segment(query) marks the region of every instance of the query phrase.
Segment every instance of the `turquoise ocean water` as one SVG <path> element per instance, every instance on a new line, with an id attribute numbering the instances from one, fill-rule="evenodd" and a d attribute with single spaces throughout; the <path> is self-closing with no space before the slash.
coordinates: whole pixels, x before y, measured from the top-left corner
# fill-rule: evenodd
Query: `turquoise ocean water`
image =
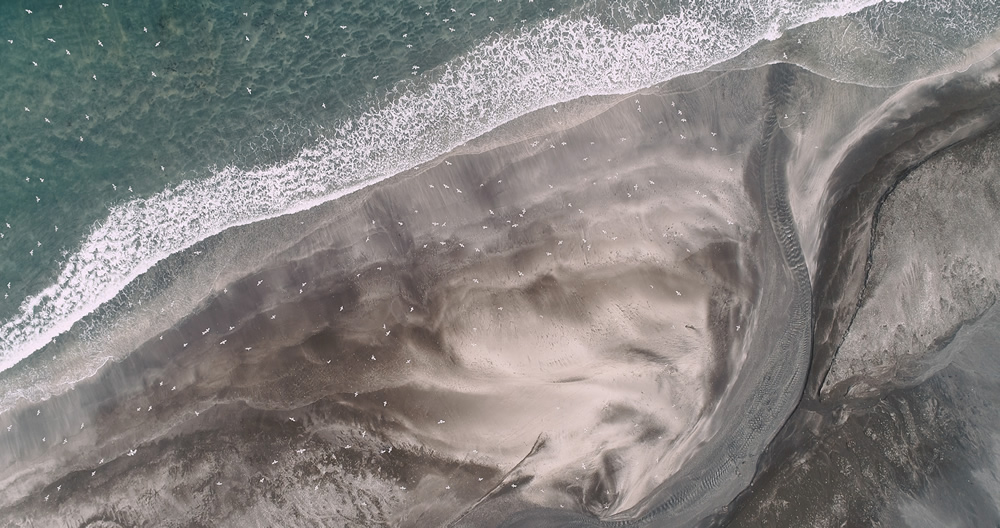
<path id="1" fill-rule="evenodd" d="M 627 92 L 723 63 L 745 66 L 786 59 L 850 83 L 897 84 L 969 58 L 969 48 L 994 37 L 1000 14 L 996 1 L 962 2 L 848 0 L 836 1 L 588 1 L 580 0 L 362 1 L 42 1 L 0 2 L 0 364 L 4 410 L 20 392 L 15 366 L 66 332 L 162 259 L 227 228 L 297 211 L 338 197 L 344 190 L 385 178 L 434 157 L 529 111 L 586 95 Z"/>
<path id="2" fill-rule="evenodd" d="M 111 1 L 107 2 L 10 2 L 0 3 L 0 65 L 0 102 L 4 124 L 0 144 L 0 229 L 4 234 L 0 260 L 0 277 L 7 299 L 0 304 L 0 318 L 10 318 L 22 300 L 55 281 L 68 252 L 73 252 L 95 223 L 105 218 L 111 205 L 150 196 L 184 180 L 205 177 L 213 167 L 246 167 L 288 160 L 327 132 L 322 128 L 348 116 L 413 72 L 424 72 L 457 55 L 494 32 L 504 32 L 566 9 L 549 0 L 514 2 L 368 2 L 358 0 L 330 2 L 325 7 L 312 2 Z"/>

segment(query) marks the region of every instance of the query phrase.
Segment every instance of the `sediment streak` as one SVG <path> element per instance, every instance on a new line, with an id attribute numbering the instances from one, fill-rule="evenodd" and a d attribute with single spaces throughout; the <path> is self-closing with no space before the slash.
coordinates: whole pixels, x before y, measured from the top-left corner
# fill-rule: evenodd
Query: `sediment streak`
<path id="1" fill-rule="evenodd" d="M 601 526 L 608 527 L 681 526 L 693 524 L 727 504 L 751 482 L 759 457 L 797 405 L 802 395 L 811 355 L 811 284 L 787 194 L 786 158 L 789 140 L 778 127 L 778 118 L 787 102 L 788 90 L 795 80 L 794 66 L 779 63 L 769 70 L 760 142 L 747 161 L 743 180 L 750 186 L 754 186 L 768 220 L 773 237 L 764 237 L 760 248 L 761 266 L 765 270 L 760 293 L 759 316 L 748 357 L 734 384 L 710 419 L 718 424 L 711 441 L 694 454 L 681 469 L 636 506 L 608 520 L 544 509 L 524 511 L 508 520 L 503 526 Z"/>

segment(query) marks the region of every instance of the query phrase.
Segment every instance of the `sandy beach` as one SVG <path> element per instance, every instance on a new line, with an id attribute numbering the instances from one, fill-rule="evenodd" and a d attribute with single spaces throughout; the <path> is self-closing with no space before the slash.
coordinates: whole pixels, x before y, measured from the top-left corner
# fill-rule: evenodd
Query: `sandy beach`
<path id="1" fill-rule="evenodd" d="M 865 374 L 860 358 L 836 355 L 863 290 L 873 214 L 904 173 L 944 148 L 982 133 L 996 122 L 994 95 L 983 84 L 996 66 L 986 62 L 963 76 L 896 90 L 839 84 L 788 64 L 686 76 L 628 96 L 580 100 L 540 110 L 430 163 L 304 212 L 232 229 L 164 262 L 138 282 L 164 280 L 144 309 L 159 315 L 107 339 L 135 349 L 59 396 L 0 415 L 0 518 L 9 526 L 553 526 L 587 525 L 600 519 L 640 525 L 783 522 L 768 516 L 774 501 L 801 491 L 781 478 L 812 445 L 802 439 L 863 434 L 838 408 L 841 388 L 831 388 L 829 401 L 817 397 L 832 363 L 838 381 Z M 732 502 L 753 481 L 772 503 L 748 491 Z M 878 404 L 859 400 L 853 413 L 870 412 Z"/>
<path id="2" fill-rule="evenodd" d="M 142 523 L 124 503 L 141 500 L 143 514 L 187 524 L 222 517 L 260 523 L 329 486 L 353 487 L 366 503 L 342 497 L 315 509 L 351 522 L 422 526 L 453 521 L 481 498 L 512 490 L 528 504 L 605 514 L 631 509 L 679 466 L 717 425 L 712 409 L 725 398 L 748 353 L 747 336 L 766 318 L 756 312 L 761 295 L 761 213 L 744 191 L 742 166 L 760 116 L 719 104 L 722 91 L 741 85 L 760 86 L 763 71 L 699 75 L 610 103 L 596 99 L 597 112 L 582 104 L 552 109 L 457 153 L 309 212 L 238 230 L 258 235 L 253 273 L 223 285 L 189 315 L 65 394 L 1 418 L 17 439 L 4 444 L 6 512 L 44 511 L 79 524 L 106 514 L 106 504 L 116 504 L 117 523 Z M 172 481 L 166 491 L 143 497 L 141 482 Z M 222 512 L 237 497 L 247 510 Z M 219 236 L 219 247 L 245 234 Z M 747 105 L 760 94 L 747 94 L 736 101 Z"/>

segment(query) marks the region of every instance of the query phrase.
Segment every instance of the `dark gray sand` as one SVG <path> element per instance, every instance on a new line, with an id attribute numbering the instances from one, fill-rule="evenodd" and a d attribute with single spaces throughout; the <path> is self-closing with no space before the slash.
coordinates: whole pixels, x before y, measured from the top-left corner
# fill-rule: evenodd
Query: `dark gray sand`
<path id="1" fill-rule="evenodd" d="M 986 61 L 962 73 L 893 90 L 841 85 L 789 65 L 693 75 L 629 96 L 583 100 L 534 113 L 427 165 L 306 212 L 231 230 L 163 263 L 138 282 L 160 292 L 145 304 L 146 321 L 107 338 L 132 351 L 59 396 L 0 415 L 0 519 L 8 526 L 509 526 L 640 525 L 915 526 L 929 518 L 997 522 L 997 486 L 992 408 L 996 386 L 988 343 L 1000 325 L 992 293 L 969 298 L 961 293 L 976 278 L 997 291 L 995 231 L 936 221 L 971 213 L 936 198 L 956 187 L 908 182 L 961 171 L 969 192 L 996 216 L 994 155 L 995 138 L 976 139 L 983 146 L 951 148 L 985 134 L 997 118 L 996 63 Z M 927 255 L 907 253 L 912 215 L 921 219 Z M 917 280 L 917 263 L 956 271 L 940 282 Z M 892 339 L 878 326 L 892 324 L 917 337 Z M 910 309 L 936 294 L 943 301 L 916 314 Z M 905 304 L 896 304 L 896 291 L 911 292 Z M 946 256 L 973 247 L 958 261 Z"/>
<path id="2" fill-rule="evenodd" d="M 813 364 L 803 401 L 762 460 L 759 476 L 732 506 L 704 524 L 743 526 L 997 526 L 1000 522 L 1000 426 L 997 345 L 1000 341 L 1000 310 L 996 305 L 998 288 L 997 217 L 999 211 L 1000 159 L 998 61 L 993 57 L 958 74 L 926 80 L 902 90 L 868 119 L 881 137 L 855 156 L 871 169 L 853 184 L 842 186 L 821 247 L 814 292 L 816 327 Z M 908 97 L 905 118 L 901 118 L 902 96 Z M 906 124 L 896 131 L 894 122 Z"/>

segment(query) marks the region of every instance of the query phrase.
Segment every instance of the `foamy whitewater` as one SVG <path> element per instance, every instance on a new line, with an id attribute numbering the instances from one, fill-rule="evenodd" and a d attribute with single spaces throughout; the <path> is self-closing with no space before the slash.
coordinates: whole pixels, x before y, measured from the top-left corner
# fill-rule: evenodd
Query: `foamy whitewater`
<path id="1" fill-rule="evenodd" d="M 763 39 L 774 39 L 787 29 L 827 17 L 843 16 L 879 2 L 872 0 L 845 0 L 837 2 L 734 2 L 716 6 L 694 6 L 652 23 L 638 24 L 625 31 L 611 29 L 592 18 L 546 20 L 512 35 L 500 35 L 423 77 L 431 81 L 400 81 L 387 97 L 358 116 L 335 125 L 333 135 L 284 164 L 246 170 L 233 167 L 218 170 L 205 179 L 186 181 L 153 196 L 112 207 L 105 220 L 95 225 L 75 253 L 69 256 L 56 282 L 22 302 L 17 315 L 0 325 L 0 370 L 6 370 L 52 341 L 164 258 L 231 227 L 304 210 L 424 163 L 490 130 L 534 110 L 584 96 L 631 92 L 730 59 Z"/>

